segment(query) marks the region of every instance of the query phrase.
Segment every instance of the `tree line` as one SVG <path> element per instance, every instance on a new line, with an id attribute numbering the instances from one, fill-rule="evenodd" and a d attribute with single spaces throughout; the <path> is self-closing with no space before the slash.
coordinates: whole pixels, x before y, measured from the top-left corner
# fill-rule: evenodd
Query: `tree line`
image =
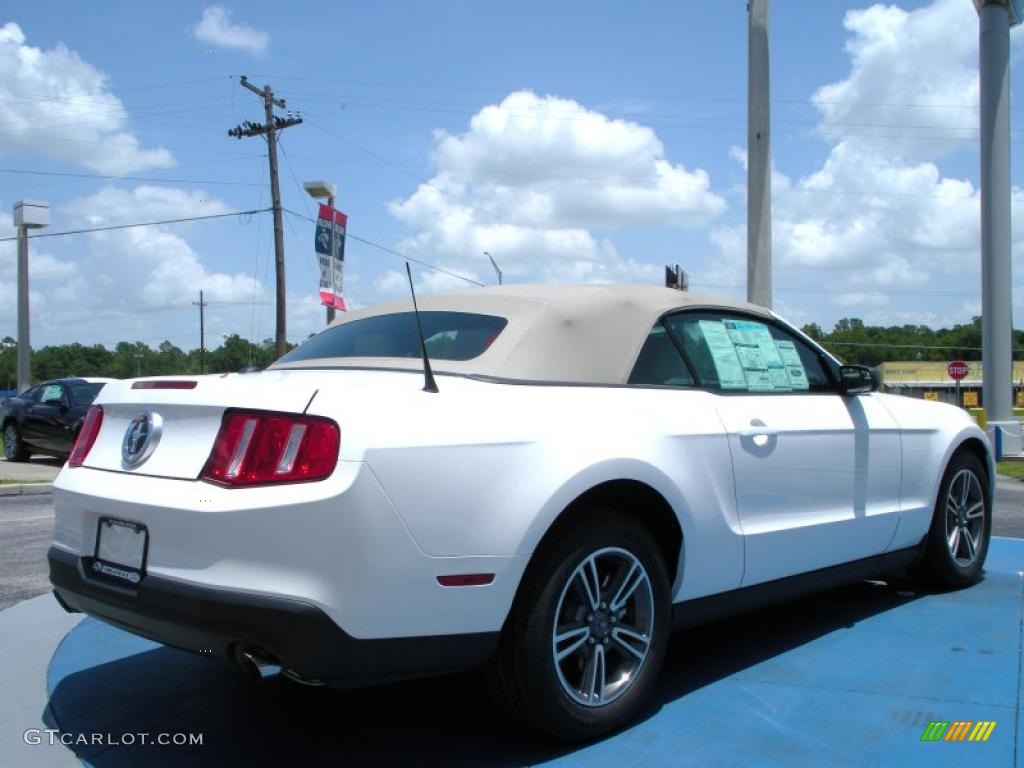
<path id="1" fill-rule="evenodd" d="M 46 346 L 32 351 L 32 378 L 36 382 L 69 376 L 127 378 L 161 375 L 195 375 L 201 372 L 201 354 L 198 348 L 186 351 L 165 340 L 154 349 L 143 342 L 119 342 L 113 350 L 99 344 L 87 345 L 76 343 Z M 205 353 L 205 373 L 219 373 L 237 371 L 250 367 L 264 368 L 275 360 L 275 341 L 268 338 L 257 344 L 234 334 L 224 338 L 222 345 Z M 0 388 L 12 389 L 16 387 L 16 344 L 14 339 L 8 336 L 0 344 Z"/>
<path id="2" fill-rule="evenodd" d="M 814 323 L 805 325 L 802 330 L 846 363 L 875 366 L 888 361 L 947 361 L 959 359 L 977 361 L 981 359 L 982 334 L 981 317 L 976 315 L 970 323 L 954 325 L 950 328 L 933 329 L 923 325 L 881 326 L 866 325 L 860 319 L 848 318 L 840 320 L 829 333 Z M 1019 350 L 1024 350 L 1024 331 L 1013 330 L 1014 358 Z"/>
<path id="3" fill-rule="evenodd" d="M 874 366 L 887 361 L 921 360 L 926 361 L 981 360 L 981 317 L 976 317 L 970 323 L 935 329 L 922 325 L 883 326 L 867 325 L 857 318 L 845 318 L 837 322 L 831 331 L 824 331 L 816 322 L 803 326 L 803 331 L 845 362 Z M 76 343 L 46 346 L 32 352 L 32 373 L 35 381 L 72 376 L 92 376 L 122 378 L 159 375 L 200 374 L 200 349 L 185 351 L 169 341 L 162 342 L 154 349 L 143 342 L 120 342 L 113 350 L 99 344 L 87 345 Z M 264 368 L 275 360 L 274 341 L 268 338 L 257 344 L 234 334 L 224 338 L 222 345 L 205 353 L 205 372 L 212 373 L 237 371 L 250 367 Z M 16 381 L 16 351 L 14 338 L 4 337 L 0 351 L 0 388 L 13 389 Z M 1014 350 L 1024 350 L 1024 331 L 1014 330 L 1013 335 Z"/>

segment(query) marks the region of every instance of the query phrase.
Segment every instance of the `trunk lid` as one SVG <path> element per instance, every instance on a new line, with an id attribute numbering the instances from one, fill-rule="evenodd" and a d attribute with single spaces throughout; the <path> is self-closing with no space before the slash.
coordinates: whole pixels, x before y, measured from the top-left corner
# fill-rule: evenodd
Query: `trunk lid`
<path id="1" fill-rule="evenodd" d="M 196 479 L 205 465 L 220 427 L 224 411 L 229 408 L 244 408 L 291 413 L 303 413 L 317 391 L 324 374 L 316 371 L 264 371 L 259 373 L 164 377 L 109 382 L 94 402 L 104 408 L 103 422 L 96 440 L 84 463 L 85 467 L 126 473 L 182 479 Z M 149 458 L 136 467 L 127 467 L 122 459 L 122 444 L 131 421 L 148 410 L 159 415 L 162 425 L 156 446 Z M 197 385 L 191 389 L 136 389 L 133 383 L 154 381 L 194 381 Z"/>

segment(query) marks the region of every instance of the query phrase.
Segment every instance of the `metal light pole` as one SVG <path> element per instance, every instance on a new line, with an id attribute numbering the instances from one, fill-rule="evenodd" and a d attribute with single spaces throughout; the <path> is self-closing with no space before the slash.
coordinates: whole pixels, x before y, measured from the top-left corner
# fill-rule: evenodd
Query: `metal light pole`
<path id="1" fill-rule="evenodd" d="M 748 263 L 747 274 L 747 301 L 771 309 L 772 303 L 771 169 L 770 150 L 770 101 L 768 0 L 748 0 L 748 153 L 747 228 Z"/>
<path id="2" fill-rule="evenodd" d="M 31 384 L 31 361 L 28 258 L 28 229 L 44 228 L 50 224 L 50 212 L 48 203 L 36 201 L 23 200 L 15 203 L 13 223 L 17 227 L 18 275 L 18 324 L 17 357 L 17 388 L 19 393 L 28 389 Z"/>
<path id="3" fill-rule="evenodd" d="M 496 273 L 498 281 L 499 286 L 503 284 L 503 274 L 492 255 L 487 251 L 482 252 L 487 256 L 490 262 Z"/>
<path id="4" fill-rule="evenodd" d="M 332 182 L 326 181 L 312 181 L 303 183 L 303 187 L 308 194 L 315 199 L 321 199 L 326 198 L 328 207 L 331 211 L 332 219 L 332 234 L 334 231 L 334 226 L 333 215 L 335 203 L 336 191 L 336 187 Z M 329 305 L 326 309 L 326 321 L 328 325 L 335 320 L 335 307 Z M 334 253 L 332 253 L 330 258 L 334 259 Z M 332 237 L 332 249 L 333 247 L 333 235 Z"/>
<path id="5" fill-rule="evenodd" d="M 981 211 L 983 394 L 987 421 L 994 426 L 999 422 L 1009 422 L 1013 432 L 1017 432 L 1017 423 L 1012 421 L 1012 316 L 1010 238 L 1010 172 L 1009 29 L 1022 21 L 1021 0 L 974 0 L 979 16 L 980 126 L 981 163 L 980 183 Z"/>

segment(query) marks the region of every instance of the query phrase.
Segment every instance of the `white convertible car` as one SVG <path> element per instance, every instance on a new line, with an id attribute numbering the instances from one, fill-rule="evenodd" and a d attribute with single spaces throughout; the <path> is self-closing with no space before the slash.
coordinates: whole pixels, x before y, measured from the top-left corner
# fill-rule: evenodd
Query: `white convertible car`
<path id="1" fill-rule="evenodd" d="M 986 436 L 956 407 L 878 393 L 872 370 L 844 365 L 770 311 L 735 301 L 654 287 L 516 285 L 424 298 L 417 318 L 410 300 L 351 312 L 262 372 L 110 382 L 99 396 L 55 485 L 56 534 L 49 556 L 51 580 L 60 604 L 178 648 L 218 656 L 259 678 L 279 671 L 300 683 L 348 686 L 474 667 L 484 668 L 499 704 L 560 739 L 590 739 L 626 723 L 653 689 L 672 628 L 905 567 L 943 588 L 967 586 L 979 578 L 989 543 L 994 470 Z M 425 376 L 424 348 L 437 377 Z"/>

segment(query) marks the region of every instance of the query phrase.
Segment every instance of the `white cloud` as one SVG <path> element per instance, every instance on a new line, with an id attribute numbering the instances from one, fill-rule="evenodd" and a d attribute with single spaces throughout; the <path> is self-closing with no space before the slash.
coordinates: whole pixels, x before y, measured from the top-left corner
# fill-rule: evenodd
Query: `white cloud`
<path id="1" fill-rule="evenodd" d="M 874 146 L 890 155 L 898 152 L 913 157 L 934 156 L 963 142 L 976 140 L 978 125 L 978 56 L 977 13 L 971 3 L 959 0 L 940 0 L 910 13 L 894 5 L 877 4 L 863 10 L 852 10 L 846 13 L 843 24 L 850 34 L 845 47 L 851 59 L 851 71 L 847 78 L 818 89 L 811 99 L 822 115 L 821 130 L 829 138 Z"/>
<path id="2" fill-rule="evenodd" d="M 192 31 L 197 40 L 228 48 L 240 49 L 258 55 L 265 52 L 269 44 L 269 35 L 262 30 L 232 21 L 231 12 L 222 5 L 215 5 L 205 8 L 199 21 Z"/>
<path id="3" fill-rule="evenodd" d="M 725 200 L 710 191 L 709 175 L 701 169 L 691 170 L 665 160 L 663 145 L 651 129 L 633 122 L 610 118 L 570 100 L 523 91 L 508 95 L 500 104 L 487 106 L 473 116 L 466 131 L 456 135 L 437 131 L 434 158 L 439 172 L 409 197 L 391 204 L 392 215 L 419 232 L 399 243 L 402 250 L 441 258 L 446 266 L 479 280 L 480 273 L 492 279 L 483 251 L 490 251 L 510 280 L 577 281 L 648 280 L 658 275 L 655 268 L 621 256 L 611 240 L 592 231 L 667 224 L 683 227 L 701 226 L 725 210 Z M 388 275 L 378 281 L 378 289 L 397 288 L 397 281 Z M 425 286 L 447 284 L 448 278 L 424 277 Z"/>
<path id="4" fill-rule="evenodd" d="M 936 295 L 976 290 L 980 273 L 979 190 L 970 180 L 944 175 L 938 163 L 950 150 L 977 142 L 977 14 L 969 2 L 938 0 L 910 13 L 895 6 L 876 5 L 847 13 L 844 23 L 850 35 L 846 46 L 852 69 L 843 80 L 817 89 L 812 100 L 820 114 L 819 130 L 832 144 L 822 167 L 798 179 L 773 172 L 773 253 L 775 294 L 814 302 L 816 294 L 847 314 L 896 318 L 899 311 L 927 314 L 907 306 L 934 305 Z M 696 288 L 703 283 L 744 286 L 746 257 L 745 225 L 720 226 L 709 236 L 718 253 L 693 281 Z M 968 302 L 958 300 L 951 317 L 938 323 L 967 321 Z M 1018 226 L 1013 245 L 1015 256 L 1024 253 L 1024 232 Z M 731 157 L 745 168 L 745 151 L 733 147 Z M 1024 190 L 1013 190 L 1014 206 L 1024 203 Z M 891 305 L 894 311 L 882 314 L 875 308 Z"/>
<path id="5" fill-rule="evenodd" d="M 195 302 L 201 289 L 210 305 L 206 315 L 209 346 L 219 346 L 222 332 L 240 332 L 243 336 L 272 334 L 273 296 L 250 274 L 218 271 L 207 267 L 207 256 L 185 238 L 198 227 L 208 226 L 199 222 L 186 225 L 139 227 L 31 243 L 30 278 L 34 346 L 77 340 L 111 345 L 121 340 L 143 339 L 154 344 L 165 338 L 186 347 L 197 346 L 198 320 Z M 231 211 L 229 207 L 200 190 L 189 192 L 144 184 L 133 189 L 106 187 L 59 207 L 59 216 L 70 228 L 173 218 Z M 16 253 L 13 243 L 0 243 L 0 335 L 14 332 Z M 322 325 L 323 313 L 302 300 L 307 297 L 290 296 L 289 320 L 292 330 Z M 260 311 L 265 322 L 257 334 L 253 316 Z M 0 215 L 0 229 L 9 229 L 9 214 Z"/>
<path id="6" fill-rule="evenodd" d="M 0 152 L 29 152 L 75 163 L 102 173 L 123 174 L 154 168 L 165 168 L 175 165 L 171 152 L 163 148 L 143 149 L 135 135 L 127 129 L 128 114 L 120 100 L 109 91 L 106 76 L 61 44 L 46 51 L 27 45 L 24 33 L 17 24 L 10 22 L 0 28 L 0 102 L 4 107 L 0 137 Z"/>
<path id="7" fill-rule="evenodd" d="M 191 301 L 202 288 L 208 301 L 250 300 L 254 295 L 262 298 L 263 288 L 251 275 L 210 272 L 203 266 L 199 255 L 181 235 L 180 224 L 172 232 L 168 226 L 140 227 L 89 234 L 90 246 L 87 262 L 90 273 L 119 291 L 107 298 L 106 307 L 146 305 L 156 306 Z M 209 198 L 202 190 L 186 191 L 149 185 L 143 185 L 130 190 L 107 186 L 92 194 L 69 203 L 63 211 L 73 219 L 93 227 L 131 221 L 150 221 L 222 213 L 230 210 L 223 202 Z"/>

